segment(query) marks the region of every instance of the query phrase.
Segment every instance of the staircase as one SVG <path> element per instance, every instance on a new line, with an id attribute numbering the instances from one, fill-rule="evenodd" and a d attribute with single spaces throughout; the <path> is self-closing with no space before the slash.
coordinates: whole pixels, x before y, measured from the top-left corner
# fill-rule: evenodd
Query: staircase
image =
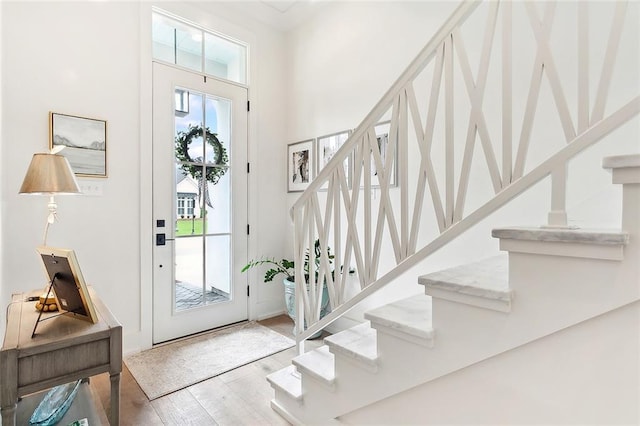
<path id="1" fill-rule="evenodd" d="M 578 61 L 577 125 L 573 120 L 549 44 L 556 3 L 545 2 L 540 10 L 535 3 L 463 2 L 292 207 L 296 277 L 301 277 L 304 257 L 318 238 L 322 255 L 309 265 L 309 283 L 296 282 L 298 355 L 292 365 L 267 377 L 275 392 L 272 407 L 292 424 L 593 423 L 639 423 L 640 329 L 640 153 L 606 157 L 602 165 L 613 172 L 613 183 L 622 185 L 622 227 L 617 230 L 576 229 L 567 222 L 566 201 L 569 162 L 593 144 L 616 137 L 610 135 L 640 114 L 640 98 L 637 85 L 620 99 L 608 93 L 628 5 L 615 3 L 596 96 L 589 95 L 589 39 L 586 28 L 603 14 L 589 12 L 587 2 L 577 3 Z M 546 177 L 550 179 L 551 201 L 547 227 L 500 227 L 491 231 L 505 253 L 418 277 L 425 292 L 366 311 L 364 323 L 326 338 L 321 347 L 304 353 L 305 340 L 383 287 L 417 271 L 424 260 Z M 526 27 L 514 24 L 518 4 L 537 44 L 519 140 L 512 138 L 513 75 L 515 31 Z M 547 75 L 561 145 L 537 162 L 528 154 L 543 75 Z M 497 21 L 501 32 L 501 103 L 502 135 L 491 139 L 486 117 L 497 112 L 490 102 L 483 102 Z M 480 13 L 486 19 L 477 76 L 473 76 L 463 39 L 464 27 Z M 346 274 L 331 274 L 326 247 L 334 248 L 336 268 L 355 267 L 360 289 L 356 295 L 348 294 Z M 470 112 L 456 114 L 457 102 L 452 91 L 458 65 L 469 96 Z M 333 312 L 320 320 L 321 281 L 326 283 Z M 466 138 L 459 143 L 453 134 L 459 115 L 466 115 Z M 388 146 L 382 147 L 376 125 L 389 117 Z M 486 162 L 474 161 L 474 143 L 478 137 Z M 418 88 L 428 80 L 426 101 L 417 101 Z M 436 117 L 444 117 L 444 127 L 439 135 Z M 422 209 L 429 194 L 433 212 Z M 349 156 L 354 167 L 346 173 L 344 163 Z M 444 114 L 436 113 L 439 102 L 444 104 Z M 496 151 L 502 156 L 502 167 L 498 166 Z M 483 169 L 485 180 L 476 174 Z"/>
<path id="2" fill-rule="evenodd" d="M 464 370 L 466 375 L 473 375 L 473 370 L 487 370 L 486 362 L 515 352 L 519 358 L 514 368 L 520 374 L 541 362 L 538 356 L 522 356 L 522 352 L 544 353 L 545 357 L 562 357 L 563 353 L 546 342 L 568 338 L 560 334 L 575 327 L 583 336 L 576 342 L 602 355 L 601 340 L 608 340 L 617 327 L 630 333 L 627 345 L 615 346 L 615 350 L 629 353 L 636 366 L 636 387 L 621 388 L 618 380 L 596 380 L 555 371 L 552 384 L 572 391 L 559 396 L 548 387 L 528 397 L 526 415 L 521 411 L 507 415 L 499 409 L 491 415 L 480 410 L 472 419 L 467 411 L 458 421 L 476 423 L 533 422 L 556 423 L 565 416 L 575 422 L 612 423 L 616 418 L 632 424 L 638 421 L 637 402 L 640 395 L 637 386 L 640 326 L 637 321 L 640 312 L 640 154 L 616 158 L 614 181 L 624 183 L 623 230 L 598 230 L 535 228 L 515 228 L 495 229 L 492 234 L 509 253 L 418 277 L 426 292 L 371 310 L 365 314 L 367 322 L 324 339 L 324 345 L 293 359 L 291 366 L 267 377 L 275 391 L 272 407 L 293 424 L 325 424 L 336 418 L 347 424 L 438 423 L 457 419 L 454 412 L 444 418 L 433 416 L 412 402 L 422 394 L 428 394 L 430 382 L 440 387 L 454 373 Z M 584 356 L 572 361 L 596 375 L 616 375 L 616 371 L 634 372 L 633 365 L 610 365 L 610 359 L 596 360 Z M 495 406 L 507 403 L 503 394 L 497 393 L 491 402 Z M 518 378 L 513 388 L 527 388 L 530 382 Z M 619 397 L 626 393 L 631 405 L 621 405 Z M 447 394 L 455 406 L 458 394 Z M 553 395 L 553 410 L 547 405 Z M 612 159 L 605 159 L 605 164 L 615 163 Z M 581 390 L 585 380 L 590 387 Z M 395 409 L 385 409 L 383 404 L 390 405 Z M 603 327 L 602 321 L 613 323 Z"/>

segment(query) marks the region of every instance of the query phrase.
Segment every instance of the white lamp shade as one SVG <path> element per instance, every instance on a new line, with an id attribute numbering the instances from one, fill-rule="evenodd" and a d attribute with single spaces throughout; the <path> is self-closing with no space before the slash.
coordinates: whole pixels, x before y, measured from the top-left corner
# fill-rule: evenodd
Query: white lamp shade
<path id="1" fill-rule="evenodd" d="M 19 193 L 51 195 L 56 194 L 76 194 L 81 192 L 74 174 L 67 159 L 61 155 L 45 153 L 34 154 L 21 187 Z"/>

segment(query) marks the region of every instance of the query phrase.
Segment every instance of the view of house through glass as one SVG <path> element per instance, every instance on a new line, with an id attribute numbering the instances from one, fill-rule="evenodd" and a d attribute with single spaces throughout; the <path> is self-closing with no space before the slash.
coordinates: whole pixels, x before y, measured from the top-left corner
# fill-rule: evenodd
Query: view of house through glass
<path id="1" fill-rule="evenodd" d="M 175 310 L 183 310 L 201 306 L 207 304 L 231 300 L 231 199 L 231 170 L 229 166 L 231 155 L 231 101 L 180 88 L 176 92 L 176 100 L 181 99 L 183 103 L 175 112 L 175 289 Z"/>

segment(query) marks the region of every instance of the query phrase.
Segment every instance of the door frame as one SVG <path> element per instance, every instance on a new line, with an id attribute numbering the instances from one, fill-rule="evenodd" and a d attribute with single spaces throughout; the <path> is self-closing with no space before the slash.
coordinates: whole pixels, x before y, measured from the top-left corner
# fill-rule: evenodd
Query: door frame
<path id="1" fill-rule="evenodd" d="M 166 235 L 166 244 L 156 244 L 154 248 L 153 343 L 158 344 L 239 322 L 248 320 L 249 296 L 246 292 L 247 276 L 239 272 L 248 260 L 246 227 L 248 223 L 248 173 L 246 169 L 248 136 L 247 89 L 245 85 L 236 84 L 159 61 L 153 61 L 154 92 L 153 107 L 154 150 L 152 159 L 154 210 L 153 225 L 160 219 L 166 222 L 161 226 L 155 225 L 155 232 Z M 228 164 L 231 178 L 227 177 L 230 207 L 228 228 L 206 232 L 200 236 L 175 236 L 174 221 L 176 217 L 176 170 L 182 168 L 176 165 L 174 137 L 176 129 L 176 117 L 173 109 L 174 91 L 178 86 L 202 97 L 202 117 L 188 116 L 204 123 L 205 109 L 205 99 L 220 100 L 229 106 L 229 117 L 219 116 L 221 128 L 217 129 L 224 134 L 225 124 L 231 125 L 228 130 L 230 156 Z M 175 304 L 178 255 L 183 252 L 177 247 L 196 243 L 203 251 L 209 244 L 204 242 L 220 241 L 221 236 L 229 237 L 229 259 L 230 299 L 216 303 L 206 303 L 190 309 L 178 310 Z M 208 271 L 210 275 L 206 282 L 210 285 L 215 279 L 214 269 L 210 269 L 209 257 L 205 255 L 198 264 L 203 271 Z M 209 251 L 210 255 L 215 256 L 216 251 Z"/>
<path id="2" fill-rule="evenodd" d="M 139 106 L 140 116 L 140 142 L 139 161 L 140 183 L 139 193 L 140 203 L 139 208 L 140 232 L 139 236 L 140 246 L 140 281 L 139 304 L 140 308 L 139 329 L 126 331 L 127 342 L 132 342 L 124 349 L 127 354 L 151 348 L 153 344 L 153 251 L 154 237 L 152 193 L 152 154 L 153 150 L 152 137 L 153 123 L 152 104 L 153 82 L 152 64 L 153 60 L 151 46 L 152 11 L 154 2 L 140 2 L 139 7 L 140 32 L 139 59 L 140 102 Z M 249 47 L 249 76 L 247 88 L 247 94 L 251 107 L 248 118 L 248 144 L 247 149 L 248 161 L 253 165 L 257 164 L 257 116 L 255 112 L 259 106 L 252 89 L 257 75 L 257 69 L 254 57 L 257 38 L 254 33 L 205 13 L 208 27 L 214 25 L 222 32 L 246 43 Z M 252 229 L 247 241 L 248 247 L 247 251 L 249 259 L 257 257 L 258 216 L 255 207 L 258 201 L 257 186 L 257 174 L 252 170 L 248 177 L 247 200 L 249 212 L 248 219 Z M 248 321 L 257 320 L 257 271 L 247 271 L 247 276 L 250 293 L 248 307 Z M 197 23 L 204 24 L 201 10 L 196 10 L 186 5 L 167 5 L 158 3 L 162 8 Z"/>

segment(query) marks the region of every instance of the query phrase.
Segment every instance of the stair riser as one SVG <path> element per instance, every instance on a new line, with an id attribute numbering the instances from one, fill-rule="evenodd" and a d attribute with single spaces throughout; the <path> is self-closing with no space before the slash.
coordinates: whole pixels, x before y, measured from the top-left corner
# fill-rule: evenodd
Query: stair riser
<path id="1" fill-rule="evenodd" d="M 511 310 L 512 301 L 510 300 L 490 298 L 475 296 L 447 290 L 425 286 L 425 294 L 431 296 L 433 300 L 442 299 L 463 304 L 500 312 L 510 312 Z"/>
<path id="2" fill-rule="evenodd" d="M 415 345 L 427 348 L 431 348 L 434 346 L 435 336 L 435 332 L 431 332 L 429 337 L 417 336 L 405 333 L 383 326 L 371 323 L 371 327 L 377 330 L 377 346 L 379 355 L 383 354 L 382 349 L 389 346 L 398 345 L 406 349 L 412 349 Z M 384 340 L 384 343 L 380 340 Z"/>
<path id="3" fill-rule="evenodd" d="M 278 401 L 281 404 L 288 407 L 298 407 L 302 405 L 302 401 L 292 397 L 289 393 L 273 385 L 271 386 L 274 390 L 274 399 Z"/>
<path id="4" fill-rule="evenodd" d="M 405 338 L 399 338 L 396 336 L 390 334 L 379 332 L 377 338 L 379 363 L 403 353 L 424 353 L 434 349 L 436 340 L 435 337 L 429 340 L 421 339 L 413 341 Z"/>
<path id="5" fill-rule="evenodd" d="M 565 257 L 573 258 L 615 260 L 619 261 L 624 259 L 624 245 L 600 245 L 576 243 L 564 243 L 541 241 L 523 241 L 507 239 L 500 239 L 500 249 L 512 253 L 516 252 Z"/>
<path id="6" fill-rule="evenodd" d="M 640 283 L 638 279 L 638 262 L 631 261 L 623 262 L 561 257 L 516 253 L 510 253 L 509 259 L 510 275 L 510 284 L 515 294 L 513 312 L 529 307 L 529 309 L 544 309 L 537 311 L 538 315 L 542 312 L 544 317 L 554 321 L 566 316 L 568 321 L 586 318 L 629 303 L 637 299 L 640 294 Z M 533 314 L 537 312 L 527 310 L 520 314 Z"/>
<path id="7" fill-rule="evenodd" d="M 303 369 L 298 369 L 301 373 L 302 377 L 302 383 L 303 395 L 309 392 L 313 392 L 315 388 L 322 388 L 330 392 L 335 392 L 335 381 L 330 382 L 325 380 L 318 377 L 314 374 L 310 374 L 307 370 Z"/>

